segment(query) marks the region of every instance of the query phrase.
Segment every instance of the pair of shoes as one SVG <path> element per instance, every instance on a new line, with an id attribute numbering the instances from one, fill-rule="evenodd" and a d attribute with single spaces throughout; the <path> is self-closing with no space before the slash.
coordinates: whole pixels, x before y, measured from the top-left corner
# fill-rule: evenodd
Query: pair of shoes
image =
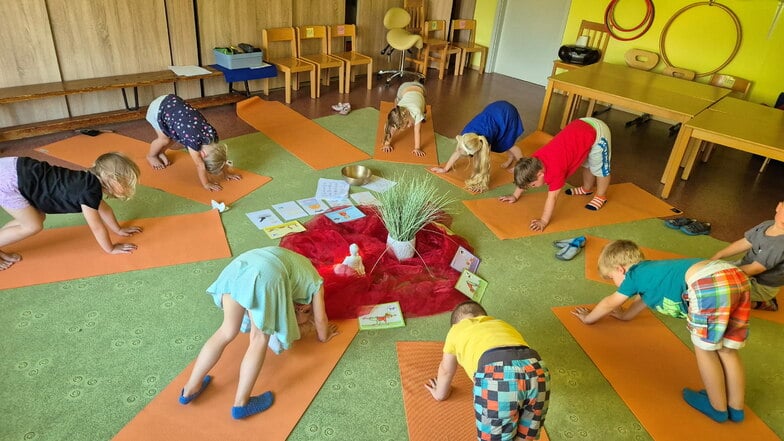
<path id="1" fill-rule="evenodd" d="M 670 219 L 664 221 L 664 225 L 669 228 L 679 230 L 688 235 L 692 236 L 709 234 L 711 230 L 711 223 L 703 222 L 690 218 L 680 217 L 678 218 Z"/>
<path id="2" fill-rule="evenodd" d="M 751 307 L 756 310 L 771 311 L 773 312 L 778 311 L 778 303 L 776 298 L 766 301 L 753 301 Z"/>
<path id="3" fill-rule="evenodd" d="M 665 226 L 672 229 L 679 229 L 684 226 L 692 223 L 697 221 L 694 219 L 682 217 L 677 217 L 679 218 L 669 219 L 664 221 Z"/>
<path id="4" fill-rule="evenodd" d="M 342 115 L 346 115 L 347 114 L 351 111 L 351 107 L 350 103 L 342 103 L 340 102 L 336 104 L 331 106 L 332 109 L 338 112 Z"/>
<path id="5" fill-rule="evenodd" d="M 552 242 L 554 246 L 560 250 L 555 253 L 556 259 L 567 261 L 573 259 L 585 245 L 586 239 L 584 235 L 572 238 L 564 239 Z"/>

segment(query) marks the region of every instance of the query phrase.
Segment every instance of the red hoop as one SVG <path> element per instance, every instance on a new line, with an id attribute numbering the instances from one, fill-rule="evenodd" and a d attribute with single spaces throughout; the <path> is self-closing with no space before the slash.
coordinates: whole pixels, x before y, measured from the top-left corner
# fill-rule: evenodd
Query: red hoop
<path id="1" fill-rule="evenodd" d="M 619 25 L 615 19 L 614 10 L 620 0 L 611 0 L 606 9 L 604 20 L 610 35 L 617 40 L 622 41 L 628 41 L 638 39 L 649 30 L 654 20 L 655 10 L 652 0 L 645 0 L 646 6 L 646 13 L 644 19 L 636 26 L 629 28 L 625 28 Z M 643 28 L 637 35 L 627 37 L 619 36 L 615 31 L 628 32 L 632 32 Z"/>

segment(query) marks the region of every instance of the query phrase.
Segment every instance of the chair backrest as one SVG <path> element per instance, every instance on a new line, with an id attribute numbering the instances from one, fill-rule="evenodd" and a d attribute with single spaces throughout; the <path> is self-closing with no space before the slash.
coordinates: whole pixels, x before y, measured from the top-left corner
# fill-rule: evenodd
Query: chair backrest
<path id="1" fill-rule="evenodd" d="M 424 36 L 424 26 L 426 19 L 426 0 L 404 0 L 403 8 L 410 14 L 410 22 L 405 28 L 410 32 Z"/>
<path id="2" fill-rule="evenodd" d="M 659 63 L 659 55 L 656 53 L 639 49 L 630 49 L 625 54 L 625 60 L 627 65 L 636 69 L 644 70 L 648 71 L 654 68 Z"/>
<path id="3" fill-rule="evenodd" d="M 327 54 L 327 30 L 325 25 L 311 25 L 309 26 L 296 26 L 297 46 L 298 49 L 297 56 L 317 54 Z"/>
<path id="4" fill-rule="evenodd" d="M 298 52 L 297 50 L 296 35 L 295 29 L 291 27 L 283 27 L 279 28 L 262 29 L 262 48 L 266 57 L 274 58 L 283 56 L 288 57 L 296 57 Z M 281 47 L 286 46 L 284 45 L 277 44 L 274 50 L 269 43 L 288 43 L 288 53 L 282 54 Z"/>
<path id="5" fill-rule="evenodd" d="M 411 20 L 411 16 L 405 9 L 397 7 L 393 7 L 388 10 L 385 14 L 383 21 L 383 25 L 387 30 L 396 29 L 401 29 L 407 27 Z"/>
<path id="6" fill-rule="evenodd" d="M 456 19 L 451 21 L 451 27 L 449 33 L 449 41 L 452 42 L 461 41 L 474 44 L 475 40 L 476 20 L 470 19 Z M 461 40 L 456 40 L 457 37 Z M 466 32 L 459 32 L 461 31 L 468 31 Z"/>
<path id="7" fill-rule="evenodd" d="M 606 49 L 610 39 L 610 33 L 605 23 L 601 23 L 582 20 L 581 24 L 578 31 L 577 37 L 587 37 L 586 47 L 592 48 L 600 51 L 600 56 L 599 61 L 602 61 L 606 51 Z"/>
<path id="8" fill-rule="evenodd" d="M 730 89 L 733 91 L 730 95 L 741 99 L 745 99 L 752 84 L 750 81 L 742 78 L 731 75 L 716 73 L 711 76 L 709 83 L 715 86 Z"/>
<path id="9" fill-rule="evenodd" d="M 429 20 L 424 23 L 423 37 L 428 38 L 435 38 L 439 39 L 446 40 L 447 37 L 446 20 Z"/>
<path id="10" fill-rule="evenodd" d="M 687 69 L 670 66 L 666 66 L 662 72 L 662 74 L 669 76 L 686 80 L 690 81 L 695 79 L 696 72 Z"/>
<path id="11" fill-rule="evenodd" d="M 327 53 L 331 55 L 333 53 L 355 51 L 356 42 L 356 26 L 352 24 L 342 24 L 338 25 L 331 25 L 327 27 Z"/>

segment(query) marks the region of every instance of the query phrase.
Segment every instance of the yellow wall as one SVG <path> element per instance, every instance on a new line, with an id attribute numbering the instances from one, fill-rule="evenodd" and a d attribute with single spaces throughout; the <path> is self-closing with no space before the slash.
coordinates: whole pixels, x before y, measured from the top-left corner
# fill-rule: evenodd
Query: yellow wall
<path id="1" fill-rule="evenodd" d="M 498 0 L 477 0 L 474 13 L 474 18 L 477 22 L 477 26 L 475 40 L 476 43 L 489 47 L 491 42 L 492 34 L 495 23 L 495 18 Z M 477 54 L 474 54 L 471 64 L 478 67 L 480 62 Z"/>
<path id="2" fill-rule="evenodd" d="M 784 17 L 781 18 L 769 40 L 767 36 L 778 2 L 774 0 L 722 0 L 718 2 L 732 10 L 739 19 L 742 32 L 741 44 L 736 56 L 721 72 L 748 79 L 754 82 L 748 98 L 752 101 L 773 105 L 780 92 L 784 92 Z M 718 7 L 705 5 L 690 8 L 673 21 L 665 39 L 665 51 L 673 65 L 703 73 L 719 67 L 730 55 L 735 44 L 735 26 L 729 15 Z M 666 23 L 679 9 L 695 3 L 678 0 L 655 0 L 655 20 L 648 32 L 639 39 L 628 41 L 611 40 L 604 61 L 621 64 L 625 63 L 623 55 L 629 48 L 638 48 L 660 53 L 659 46 L 660 35 Z M 603 22 L 607 1 L 598 8 L 595 0 L 573 0 L 563 40 L 563 44 L 573 44 L 581 19 Z M 619 1 L 616 10 L 616 19 L 621 26 L 628 27 L 640 23 L 645 11 L 644 2 L 640 0 Z M 661 60 L 655 70 L 659 71 L 665 67 Z M 708 81 L 708 76 L 697 79 L 702 82 Z"/>

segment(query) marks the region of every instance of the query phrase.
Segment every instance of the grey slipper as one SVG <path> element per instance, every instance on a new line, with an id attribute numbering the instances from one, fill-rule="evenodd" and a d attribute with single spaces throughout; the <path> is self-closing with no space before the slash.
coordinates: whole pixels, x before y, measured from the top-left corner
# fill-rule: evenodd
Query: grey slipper
<path id="1" fill-rule="evenodd" d="M 583 235 L 578 237 L 574 238 L 567 244 L 557 252 L 555 256 L 557 259 L 567 261 L 573 259 L 580 251 L 584 247 L 586 239 Z"/>

